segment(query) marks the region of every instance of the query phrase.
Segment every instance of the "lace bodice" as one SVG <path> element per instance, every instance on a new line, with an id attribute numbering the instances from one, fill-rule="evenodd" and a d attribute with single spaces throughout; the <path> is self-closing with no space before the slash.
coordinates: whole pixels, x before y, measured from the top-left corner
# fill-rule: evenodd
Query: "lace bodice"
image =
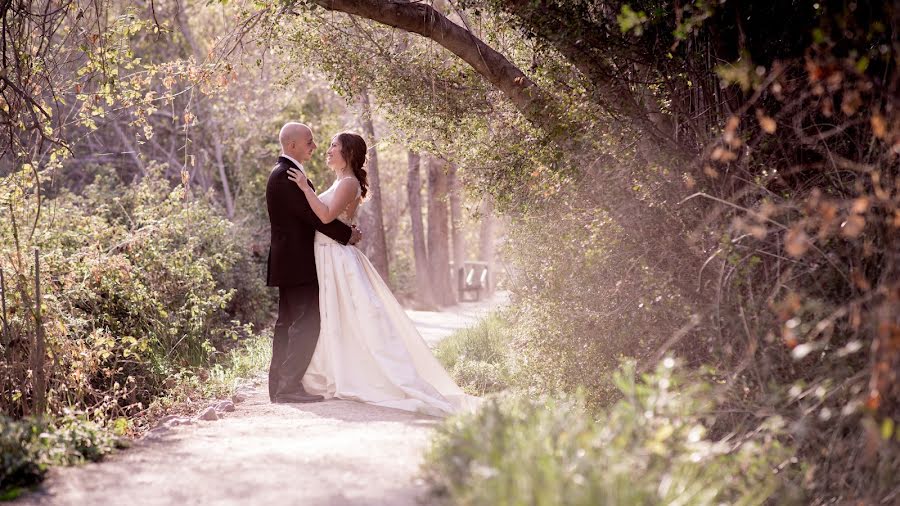
<path id="1" fill-rule="evenodd" d="M 354 201 L 351 201 L 336 219 L 348 225 L 353 225 L 355 224 L 354 220 L 357 214 L 358 206 L 354 206 Z M 342 179 L 354 179 L 352 178 L 343 178 L 335 180 L 329 188 L 319 195 L 319 199 L 330 207 L 335 190 Z M 357 199 L 359 199 L 362 190 L 357 186 Z M 349 209 L 353 209 L 352 214 Z"/>

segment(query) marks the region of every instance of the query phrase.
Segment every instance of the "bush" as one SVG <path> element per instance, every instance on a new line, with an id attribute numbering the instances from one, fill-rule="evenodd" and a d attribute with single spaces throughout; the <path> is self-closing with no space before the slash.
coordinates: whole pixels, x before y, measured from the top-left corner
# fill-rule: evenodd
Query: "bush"
<path id="1" fill-rule="evenodd" d="M 791 456 L 777 438 L 783 422 L 778 416 L 768 419 L 752 434 L 739 439 L 710 439 L 709 428 L 715 420 L 713 394 L 709 383 L 698 378 L 684 379 L 674 371 L 672 359 L 668 359 L 654 373 L 636 382 L 633 368 L 626 366 L 614 376 L 624 398 L 594 419 L 585 407 L 583 395 L 531 398 L 520 395 L 490 398 L 477 412 L 449 419 L 440 429 L 426 459 L 425 472 L 433 494 L 454 504 L 475 505 L 525 504 L 548 505 L 645 504 L 760 504 L 777 492 L 781 484 L 774 468 Z"/>
<path id="2" fill-rule="evenodd" d="M 43 202 L 44 215 L 30 240 L 21 223 L 30 223 L 34 212 L 27 199 L 13 200 L 12 220 L 0 220 L 0 263 L 13 290 L 8 290 L 10 341 L 2 350 L 5 360 L 13 366 L 2 385 L 3 399 L 14 400 L 2 410 L 16 417 L 31 412 L 34 391 L 26 369 L 34 333 L 31 246 L 41 248 L 41 286 L 43 293 L 43 316 L 48 355 L 54 360 L 46 365 L 48 410 L 55 414 L 65 407 L 92 408 L 91 418 L 127 416 L 143 409 L 155 397 L 165 392 L 171 377 L 186 370 L 198 370 L 214 364 L 220 355 L 252 332 L 250 325 L 265 322 L 271 307 L 271 296 L 265 288 L 259 266 L 252 258 L 245 242 L 246 231 L 222 217 L 202 196 L 190 196 L 152 172 L 138 183 L 125 184 L 110 173 L 101 171 L 80 196 L 64 192 Z M 28 175 L 11 175 L 0 188 L 15 188 L 14 180 Z"/>
<path id="3" fill-rule="evenodd" d="M 583 386 L 589 404 L 607 405 L 615 401 L 619 394 L 611 380 L 622 359 L 649 360 L 656 351 L 690 316 L 692 309 L 640 256 L 634 256 L 619 244 L 622 233 L 605 214 L 586 204 L 583 196 L 571 192 L 557 195 L 551 202 L 532 206 L 520 215 L 516 226 L 510 229 L 503 256 L 515 266 L 510 273 L 510 286 L 514 300 L 513 308 L 520 361 L 527 374 L 523 379 L 531 386 L 544 392 L 571 391 Z M 689 350 L 675 349 L 694 360 L 702 357 L 703 347 L 695 347 Z"/>
<path id="4" fill-rule="evenodd" d="M 14 498 L 20 493 L 18 487 L 26 487 L 40 482 L 43 478 L 46 468 L 41 465 L 36 442 L 41 431 L 40 425 L 30 420 L 13 420 L 0 414 L 0 500 L 6 500 Z"/>
<path id="5" fill-rule="evenodd" d="M 512 384 L 512 367 L 513 361 L 510 355 L 512 343 L 509 324 L 504 318 L 495 313 L 478 322 L 474 327 L 458 331 L 441 341 L 435 350 L 435 354 L 438 359 L 451 374 L 455 381 L 469 394 L 480 395 L 505 389 Z"/>
<path id="6" fill-rule="evenodd" d="M 16 420 L 0 415 L 0 492 L 0 500 L 8 500 L 16 497 L 22 492 L 22 488 L 37 484 L 42 480 L 47 468 L 52 465 L 68 465 L 99 460 L 114 449 L 118 441 L 107 428 L 91 420 L 83 414 L 68 412 L 62 416 L 51 421 L 38 421 L 29 418 Z"/>

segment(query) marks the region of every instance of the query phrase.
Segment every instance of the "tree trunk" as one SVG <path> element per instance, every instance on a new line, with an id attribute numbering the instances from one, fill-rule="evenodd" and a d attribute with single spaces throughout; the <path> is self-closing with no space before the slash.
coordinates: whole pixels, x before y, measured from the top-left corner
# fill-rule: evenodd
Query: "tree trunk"
<path id="1" fill-rule="evenodd" d="M 451 213 L 451 234 L 453 250 L 453 267 L 452 272 L 453 288 L 457 289 L 459 285 L 460 276 L 465 274 L 460 272 L 460 268 L 464 268 L 466 253 L 464 233 L 462 224 L 463 220 L 462 211 L 462 190 L 457 175 L 457 165 L 452 163 L 449 165 L 448 180 L 450 209 Z M 462 294 L 456 293 L 457 300 L 461 299 Z"/>
<path id="2" fill-rule="evenodd" d="M 363 235 L 361 247 L 385 282 L 390 284 L 388 256 L 384 228 L 382 198 L 379 174 L 375 132 L 371 117 L 371 109 L 367 90 L 360 94 L 360 103 L 362 110 L 361 121 L 363 129 L 369 148 L 367 167 L 369 185 L 366 205 L 360 217 L 361 231 Z"/>
<path id="3" fill-rule="evenodd" d="M 222 188 L 227 217 L 232 220 L 234 216 L 234 200 L 227 175 L 224 158 L 224 149 L 219 130 L 219 125 L 209 107 L 205 107 L 202 99 L 197 101 L 197 115 L 200 120 L 206 123 L 206 130 L 209 134 L 212 141 L 215 161 Z M 201 44 L 196 40 L 188 23 L 188 19 L 185 10 L 185 6 L 181 0 L 177 0 L 177 9 L 175 17 L 180 31 L 190 47 L 197 62 L 202 63 L 207 57 Z"/>
<path id="4" fill-rule="evenodd" d="M 430 273 L 422 214 L 420 167 L 420 155 L 410 150 L 408 154 L 408 169 L 407 180 L 408 206 L 412 229 L 416 284 L 416 301 L 425 308 L 432 308 L 436 306 L 431 284 Z"/>
<path id="5" fill-rule="evenodd" d="M 427 245 L 430 268 L 430 277 L 436 302 L 440 305 L 452 305 L 455 301 L 450 279 L 448 223 L 448 179 L 445 170 L 445 161 L 429 155 L 427 166 L 429 186 L 428 191 L 428 228 Z"/>
<path id="6" fill-rule="evenodd" d="M 479 260 L 486 263 L 488 268 L 487 285 L 484 289 L 488 295 L 494 293 L 496 275 L 494 262 L 495 248 L 494 241 L 495 229 L 493 211 L 493 203 L 490 197 L 486 196 L 481 206 L 481 223 L 479 241 Z"/>

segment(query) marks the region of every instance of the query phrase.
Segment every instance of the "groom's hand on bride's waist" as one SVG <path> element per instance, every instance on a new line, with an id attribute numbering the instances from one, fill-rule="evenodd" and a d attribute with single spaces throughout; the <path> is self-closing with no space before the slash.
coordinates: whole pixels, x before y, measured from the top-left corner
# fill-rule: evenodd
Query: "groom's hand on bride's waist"
<path id="1" fill-rule="evenodd" d="M 351 226 L 352 231 L 351 236 L 347 244 L 353 245 L 357 244 L 361 239 L 362 235 L 359 229 L 355 226 Z"/>

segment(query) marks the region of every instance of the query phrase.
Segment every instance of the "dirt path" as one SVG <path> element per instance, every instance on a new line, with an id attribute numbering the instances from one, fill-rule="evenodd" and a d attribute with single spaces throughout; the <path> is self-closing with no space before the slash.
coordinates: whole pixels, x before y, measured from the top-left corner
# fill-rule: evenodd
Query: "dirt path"
<path id="1" fill-rule="evenodd" d="M 415 477 L 437 419 L 406 412 L 340 400 L 309 404 L 270 404 L 262 378 L 244 391 L 248 398 L 217 421 L 192 421 L 187 425 L 161 429 L 139 441 L 131 449 L 115 454 L 103 462 L 74 468 L 53 469 L 40 490 L 19 500 L 15 504 L 92 505 L 227 505 L 286 504 L 319 505 L 419 505 L 426 487 Z M 463 304 L 444 313 L 408 312 L 430 345 L 458 329 L 470 326 L 493 307 L 506 302 L 502 296 L 494 301 Z"/>

